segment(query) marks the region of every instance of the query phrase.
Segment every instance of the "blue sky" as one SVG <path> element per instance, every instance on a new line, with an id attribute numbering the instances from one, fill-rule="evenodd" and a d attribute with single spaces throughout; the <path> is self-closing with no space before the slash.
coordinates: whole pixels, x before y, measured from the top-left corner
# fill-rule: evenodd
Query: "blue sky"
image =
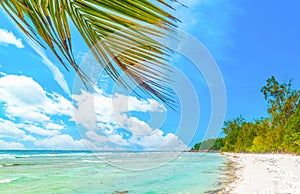
<path id="1" fill-rule="evenodd" d="M 28 42 L 23 34 L 19 32 L 1 10 L 0 39 L 0 149 L 83 149 L 87 147 L 97 149 L 155 149 L 182 148 L 187 143 L 189 147 L 203 138 L 209 122 L 211 106 L 209 87 L 201 73 L 196 71 L 192 63 L 182 57 L 177 60 L 175 66 L 189 78 L 191 84 L 195 88 L 200 109 L 199 123 L 191 141 L 187 141 L 177 132 L 181 130 L 193 131 L 192 126 L 184 126 L 190 129 L 178 129 L 180 117 L 180 112 L 174 112 L 160 102 L 147 97 L 143 99 L 121 94 L 112 95 L 109 90 L 114 85 L 105 75 L 101 79 L 101 87 L 93 93 L 78 90 L 78 85 L 74 84 L 76 77 L 74 71 L 67 72 L 49 51 L 45 51 Z M 253 1 L 191 0 L 186 2 L 189 8 L 180 8 L 174 14 L 183 21 L 178 27 L 195 37 L 206 46 L 216 61 L 221 71 L 225 83 L 227 98 L 227 109 L 225 119 L 232 119 L 242 114 L 248 121 L 266 115 L 266 104 L 259 90 L 264 84 L 266 79 L 273 75 L 281 82 L 293 79 L 294 88 L 300 88 L 300 61 L 299 57 L 300 49 L 300 26 L 299 22 L 300 14 L 297 9 L 300 5 L 296 0 L 283 2 L 267 0 L 263 1 Z M 75 56 L 78 61 L 82 61 L 89 51 L 74 31 L 74 46 Z M 192 119 L 199 109 L 190 108 L 190 115 L 183 115 Z M 86 110 L 87 102 L 91 102 L 94 111 Z"/>

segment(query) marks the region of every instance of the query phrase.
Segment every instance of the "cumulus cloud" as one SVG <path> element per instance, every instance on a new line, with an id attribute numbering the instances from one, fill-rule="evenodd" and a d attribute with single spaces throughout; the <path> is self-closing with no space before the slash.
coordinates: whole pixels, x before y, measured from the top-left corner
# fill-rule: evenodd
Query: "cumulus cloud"
<path id="1" fill-rule="evenodd" d="M 60 134 L 60 131 L 58 130 L 51 130 L 43 129 L 42 127 L 31 124 L 22 124 L 18 126 L 21 128 L 22 128 L 27 131 L 31 133 L 32 134 L 34 134 L 42 136 L 52 136 Z"/>
<path id="2" fill-rule="evenodd" d="M 147 111 L 154 112 L 164 112 L 167 110 L 166 109 L 163 105 L 152 99 L 142 100 L 144 99 L 139 99 L 136 97 L 132 96 L 128 96 L 120 94 L 116 94 L 114 98 L 113 99 L 114 109 L 118 109 L 119 112 L 126 112 L 130 111 L 147 112 Z M 103 93 L 103 91 L 100 92 Z"/>
<path id="3" fill-rule="evenodd" d="M 137 144 L 142 146 L 148 150 L 155 150 L 159 148 L 159 150 L 184 150 L 186 147 L 186 145 L 175 135 L 171 133 L 169 133 L 165 135 L 163 135 L 163 131 L 157 129 L 155 130 L 154 130 L 152 134 L 145 136 L 134 136 L 129 140 L 131 144 L 132 143 Z"/>
<path id="4" fill-rule="evenodd" d="M 171 133 L 164 133 L 161 129 L 153 128 L 147 123 L 136 116 L 131 115 L 131 112 L 145 113 L 158 112 L 163 112 L 167 110 L 163 105 L 152 99 L 139 99 L 133 96 L 126 96 L 122 94 L 110 95 L 106 94 L 103 90 L 99 89 L 93 94 L 83 91 L 79 94 L 73 96 L 75 107 L 69 100 L 58 94 L 46 92 L 42 86 L 29 77 L 14 75 L 6 75 L 0 78 L 0 101 L 3 105 L 2 109 L 4 114 L 0 120 L 0 138 L 8 138 L 12 140 L 19 140 L 20 143 L 29 141 L 38 148 L 49 149 L 86 149 L 86 146 L 91 149 L 130 149 L 135 148 L 147 150 L 156 150 L 160 149 L 168 150 L 172 149 L 177 150 L 186 148 L 183 142 L 175 135 Z M 65 121 L 74 122 L 79 126 L 81 126 L 85 129 L 80 132 L 82 139 L 77 140 L 70 134 L 66 134 L 66 127 Z M 18 144 L 6 144 L 14 147 Z M 75 115 L 72 114 L 74 109 Z"/>
<path id="5" fill-rule="evenodd" d="M 35 141 L 35 145 L 40 147 L 56 149 L 61 150 L 83 150 L 87 149 L 85 145 L 85 140 L 74 140 L 70 135 L 64 134 L 60 134 L 62 135 L 57 135 L 50 138 L 43 139 L 41 140 Z"/>
<path id="6" fill-rule="evenodd" d="M 26 134 L 24 130 L 19 129 L 18 125 L 10 121 L 0 118 L 0 138 L 6 138 L 15 139 L 23 141 L 32 141 L 36 140 L 35 138 L 31 136 Z"/>
<path id="7" fill-rule="evenodd" d="M 16 142 L 6 142 L 2 140 L 0 140 L 0 150 L 14 150 L 25 149 L 24 145 L 20 143 Z"/>
<path id="8" fill-rule="evenodd" d="M 61 124 L 51 123 L 47 123 L 45 127 L 48 129 L 55 130 L 60 130 L 64 129 L 65 126 Z"/>
<path id="9" fill-rule="evenodd" d="M 166 134 L 160 129 L 154 129 L 144 121 L 135 116 L 130 115 L 131 112 L 147 113 L 148 112 L 163 112 L 167 110 L 163 105 L 152 99 L 139 99 L 133 96 L 127 96 L 122 94 L 108 95 L 102 90 L 96 88 L 94 95 L 86 91 L 82 90 L 80 94 L 73 95 L 73 99 L 76 105 L 75 113 L 74 114 L 75 122 L 83 127 L 81 133 L 84 134 L 86 139 L 93 143 L 93 147 L 99 149 L 109 146 L 110 149 L 131 148 L 137 147 L 146 150 L 182 150 L 186 148 L 186 145 L 175 135 L 171 133 Z"/>
<path id="10" fill-rule="evenodd" d="M 7 75 L 0 78 L 0 102 L 5 102 L 5 112 L 7 117 L 11 119 L 19 118 L 25 121 L 38 122 L 42 122 L 44 123 L 51 122 L 50 115 L 66 115 L 70 117 L 72 116 L 72 103 L 60 95 L 53 93 L 52 94 L 48 93 L 36 82 L 32 78 L 24 76 L 11 75 Z"/>
<path id="11" fill-rule="evenodd" d="M 13 33 L 8 31 L 4 29 L 1 29 L 0 27 L 0 45 L 13 45 L 20 49 L 25 47 L 24 46 L 22 43 L 21 39 L 17 38 L 16 37 Z"/>
<path id="12" fill-rule="evenodd" d="M 72 103 L 61 95 L 54 93 L 49 93 L 44 90 L 42 86 L 29 77 L 14 75 L 6 75 L 0 78 L 0 101 L 3 105 L 4 118 L 0 118 L 0 138 L 16 139 L 22 142 L 25 141 L 29 141 L 44 148 L 53 148 L 48 146 L 54 146 L 53 149 L 57 148 L 61 148 L 67 144 L 72 147 L 79 148 L 79 144 L 75 140 L 73 141 L 67 136 L 64 136 L 61 132 L 65 127 L 65 125 L 61 119 L 55 121 L 52 117 L 63 117 L 71 119 L 73 115 L 72 112 Z M 67 141 L 60 147 L 54 143 L 58 143 L 65 137 Z M 8 146 L 15 144 L 7 144 Z"/>
<path id="13" fill-rule="evenodd" d="M 102 89 L 95 89 L 95 94 L 90 93 L 84 90 L 81 91 L 81 94 L 74 94 L 73 99 L 77 106 L 77 108 L 75 111 L 76 119 L 76 123 L 80 124 L 89 129 L 95 129 L 97 126 L 97 120 L 99 121 L 98 124 L 101 125 L 108 123 L 118 125 L 124 125 L 129 122 L 128 117 L 124 114 L 132 111 L 143 112 L 161 112 L 166 111 L 166 108 L 161 104 L 154 100 L 150 99 L 144 100 L 140 100 L 135 97 L 131 96 L 126 96 L 121 94 L 117 94 L 113 96 L 105 94 Z M 130 122 L 134 122 L 133 120 Z"/>

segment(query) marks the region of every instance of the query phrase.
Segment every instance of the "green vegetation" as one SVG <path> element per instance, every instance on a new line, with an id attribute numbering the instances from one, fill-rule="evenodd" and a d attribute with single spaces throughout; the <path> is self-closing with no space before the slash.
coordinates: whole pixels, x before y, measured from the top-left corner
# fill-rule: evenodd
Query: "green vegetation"
<path id="1" fill-rule="evenodd" d="M 173 103 L 172 92 L 166 86 L 170 78 L 164 73 L 169 64 L 168 56 L 174 52 L 169 48 L 157 41 L 154 37 L 167 37 L 168 32 L 174 31 L 179 20 L 169 13 L 173 8 L 170 3 L 163 0 L 158 0 L 153 2 L 142 0 L 103 0 L 99 1 L 91 0 L 56 0 L 52 1 L 22 0 L 0 0 L 0 5 L 10 18 L 30 39 L 44 48 L 50 49 L 64 67 L 69 70 L 70 65 L 86 84 L 92 82 L 91 78 L 84 72 L 78 66 L 73 53 L 73 31 L 71 31 L 71 26 L 75 26 L 75 28 L 91 51 L 98 63 L 114 81 L 127 87 L 130 87 L 128 81 L 121 76 L 122 72 L 139 87 L 145 92 L 160 99 L 169 105 Z"/>
<path id="2" fill-rule="evenodd" d="M 226 135 L 224 138 L 215 140 L 213 139 L 204 141 L 204 142 L 196 144 L 192 149 L 199 150 L 204 143 L 205 146 L 210 145 L 212 149 L 218 148 L 222 151 L 235 152 L 283 152 L 300 153 L 300 90 L 292 89 L 291 81 L 280 84 L 273 76 L 267 80 L 266 85 L 261 90 L 268 105 L 268 109 L 269 117 L 256 120 L 253 122 L 247 122 L 241 117 L 225 122 L 223 130 Z"/>
<path id="3" fill-rule="evenodd" d="M 193 150 L 220 150 L 224 145 L 223 140 L 220 138 L 216 138 L 218 139 L 209 139 L 202 142 L 200 142 L 194 145 L 195 146 L 191 149 Z"/>

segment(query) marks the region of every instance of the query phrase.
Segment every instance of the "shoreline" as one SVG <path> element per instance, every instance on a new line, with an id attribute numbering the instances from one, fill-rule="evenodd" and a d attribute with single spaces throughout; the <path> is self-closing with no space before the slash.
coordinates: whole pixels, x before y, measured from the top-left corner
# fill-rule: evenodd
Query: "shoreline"
<path id="1" fill-rule="evenodd" d="M 219 169 L 222 173 L 220 174 L 220 178 L 217 182 L 216 185 L 218 185 L 218 188 L 213 190 L 209 190 L 204 193 L 206 194 L 226 194 L 230 193 L 230 189 L 229 185 L 230 185 L 235 181 L 236 181 L 238 177 L 236 177 L 236 172 L 239 170 L 238 165 L 235 161 L 229 159 L 223 152 L 219 152 L 219 155 L 225 157 L 227 161 L 226 162 L 225 166 Z M 217 152 L 212 152 L 215 153 Z"/>
<path id="2" fill-rule="evenodd" d="M 233 171 L 228 171 L 229 174 L 232 173 L 230 176 L 234 178 L 233 180 L 228 180 L 228 183 L 224 189 L 215 193 L 244 193 L 242 194 L 251 193 L 300 193 L 300 156 L 290 154 L 272 153 L 265 154 L 257 153 L 231 153 L 223 152 L 220 154 L 226 157 L 229 163 L 232 162 L 234 165 Z"/>

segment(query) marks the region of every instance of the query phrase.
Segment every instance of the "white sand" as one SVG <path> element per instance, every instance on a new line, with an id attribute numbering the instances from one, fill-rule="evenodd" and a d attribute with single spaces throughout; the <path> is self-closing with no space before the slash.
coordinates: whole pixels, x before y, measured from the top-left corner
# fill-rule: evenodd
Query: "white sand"
<path id="1" fill-rule="evenodd" d="M 294 194 L 300 194 L 300 156 L 296 156 L 279 154 L 240 154 L 226 153 L 229 159 L 236 163 L 239 168 L 236 173 L 237 180 L 228 186 L 226 189 L 230 193 L 246 194 L 249 193 L 267 193 Z"/>

